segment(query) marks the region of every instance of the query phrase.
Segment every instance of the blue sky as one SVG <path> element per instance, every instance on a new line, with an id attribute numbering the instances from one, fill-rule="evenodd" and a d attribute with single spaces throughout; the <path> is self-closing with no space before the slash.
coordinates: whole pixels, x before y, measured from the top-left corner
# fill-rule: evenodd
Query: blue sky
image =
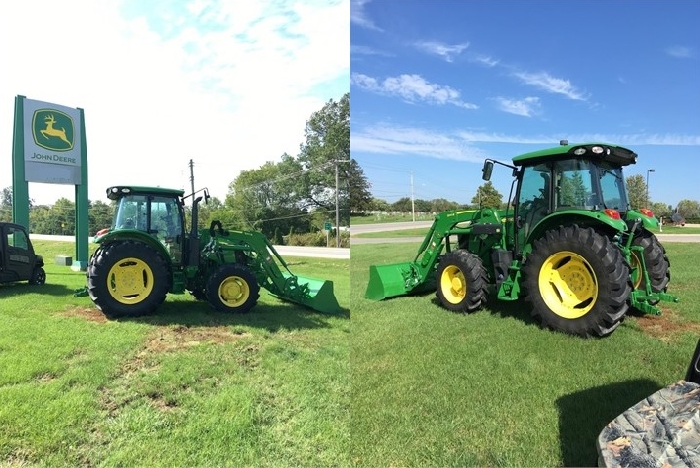
<path id="1" fill-rule="evenodd" d="M 0 147 L 6 157 L 0 158 L 0 189 L 12 185 L 11 159 L 14 99 L 16 95 L 85 110 L 89 179 L 89 199 L 105 201 L 105 189 L 112 184 L 138 184 L 190 189 L 188 161 L 194 159 L 196 188 L 209 187 L 212 195 L 224 199 L 228 186 L 241 170 L 258 168 L 267 161 L 278 161 L 283 152 L 296 155 L 303 140 L 306 120 L 330 99 L 338 99 L 349 90 L 349 0 L 269 0 L 247 1 L 213 0 L 65 0 L 32 0 L 6 3 L 0 16 L 0 109 Z M 41 204 L 51 204 L 62 196 L 74 200 L 74 186 L 29 183 L 29 196 Z"/>
<path id="2" fill-rule="evenodd" d="M 479 186 L 483 159 L 490 158 L 508 162 L 518 154 L 558 145 L 560 138 L 575 142 L 602 141 L 626 146 L 639 154 L 638 164 L 626 168 L 625 175 L 649 175 L 650 200 L 675 206 L 681 199 L 700 200 L 697 180 L 700 173 L 700 34 L 697 29 L 700 2 L 688 0 L 652 1 L 479 1 L 351 0 L 351 150 L 371 184 L 373 196 L 392 202 L 406 196 L 424 199 L 442 198 L 468 204 Z M 506 199 L 512 178 L 508 169 L 496 167 L 492 181 Z"/>

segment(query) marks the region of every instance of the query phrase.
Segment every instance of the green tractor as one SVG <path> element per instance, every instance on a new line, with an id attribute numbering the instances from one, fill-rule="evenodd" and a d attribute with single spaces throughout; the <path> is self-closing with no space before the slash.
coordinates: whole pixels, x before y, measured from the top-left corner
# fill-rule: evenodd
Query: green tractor
<path id="1" fill-rule="evenodd" d="M 185 231 L 184 190 L 128 186 L 115 186 L 107 189 L 107 197 L 116 204 L 112 226 L 97 233 L 93 241 L 100 245 L 90 258 L 87 269 L 87 287 L 80 294 L 89 296 L 99 309 L 109 317 L 136 316 L 151 312 L 163 303 L 167 293 L 182 294 L 187 291 L 198 300 L 207 300 L 216 311 L 241 313 L 248 312 L 257 302 L 261 286 L 283 300 L 294 302 L 318 311 L 332 313 L 340 310 L 331 282 L 293 275 L 284 260 L 262 234 L 254 231 L 225 231 L 219 221 L 212 222 L 209 229 L 198 230 L 198 206 L 203 196 L 193 197 L 190 231 Z M 204 194 L 205 202 L 209 197 L 206 188 Z"/>
<path id="2" fill-rule="evenodd" d="M 440 303 L 451 311 L 470 312 L 479 309 L 495 291 L 498 299 L 511 301 L 524 298 L 536 320 L 545 327 L 582 337 L 605 336 L 613 332 L 631 307 L 644 313 L 661 314 L 657 304 L 662 300 L 678 302 L 677 298 L 666 293 L 670 278 L 669 261 L 665 250 L 650 229 L 658 228 L 658 222 L 651 211 L 630 209 L 622 168 L 636 162 L 638 154 L 620 146 L 596 143 L 571 145 L 563 140 L 560 146 L 516 156 L 512 165 L 486 159 L 483 169 L 483 180 L 489 180 L 495 163 L 512 169 L 514 178 L 507 210 L 485 209 L 466 211 L 455 210 L 439 213 L 413 261 L 388 265 L 372 266 L 365 297 L 375 300 L 435 290 Z"/>

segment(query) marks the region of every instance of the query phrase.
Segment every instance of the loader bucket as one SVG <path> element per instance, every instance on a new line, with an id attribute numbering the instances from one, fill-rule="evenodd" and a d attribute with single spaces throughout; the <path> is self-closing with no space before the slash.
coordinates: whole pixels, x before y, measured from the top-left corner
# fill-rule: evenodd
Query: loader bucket
<path id="1" fill-rule="evenodd" d="M 327 313 L 338 313 L 341 309 L 334 293 L 333 281 L 294 275 L 283 273 L 285 280 L 285 287 L 283 292 L 274 295 L 281 299 L 295 302 L 320 312 Z"/>
<path id="2" fill-rule="evenodd" d="M 374 265 L 370 266 L 368 286 L 366 290 L 365 297 L 372 300 L 379 300 L 387 298 L 405 295 L 412 291 L 416 285 L 411 281 L 414 277 L 413 272 L 413 264 L 409 262 L 384 265 Z"/>

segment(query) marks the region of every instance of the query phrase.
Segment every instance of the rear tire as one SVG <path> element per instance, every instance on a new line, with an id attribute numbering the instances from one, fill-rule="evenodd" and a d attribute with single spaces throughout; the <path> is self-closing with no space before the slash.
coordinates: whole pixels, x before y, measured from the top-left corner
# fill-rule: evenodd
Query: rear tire
<path id="1" fill-rule="evenodd" d="M 477 310 L 487 302 L 488 296 L 487 290 L 488 276 L 481 259 L 476 255 L 461 249 L 445 254 L 440 260 L 437 270 L 437 296 L 444 307 L 450 310 L 460 312 L 471 312 Z"/>
<path id="2" fill-rule="evenodd" d="M 654 234 L 644 228 L 639 234 L 635 236 L 632 242 L 632 246 L 639 246 L 643 247 L 644 260 L 651 283 L 651 288 L 653 292 L 666 292 L 670 279 L 670 262 L 662 245 Z M 646 287 L 643 274 L 637 273 L 633 270 L 632 274 L 634 289 L 639 289 L 644 290 Z M 637 258 L 638 252 L 632 252 L 632 267 L 641 266 L 641 262 Z M 648 302 L 653 305 L 659 302 L 657 299 Z"/>
<path id="3" fill-rule="evenodd" d="M 31 279 L 29 280 L 29 284 L 32 285 L 41 285 L 45 284 L 46 276 L 44 269 L 41 267 L 36 267 L 33 272 Z"/>
<path id="4" fill-rule="evenodd" d="M 212 275 L 207 284 L 207 298 L 211 306 L 217 311 L 231 313 L 246 313 L 256 304 L 259 296 L 260 287 L 257 282 L 255 275 L 246 267 L 238 264 L 224 264 Z"/>
<path id="5" fill-rule="evenodd" d="M 620 249 L 613 245 L 609 239 L 590 228 L 582 229 L 575 225 L 547 231 L 544 236 L 534 242 L 532 251 L 527 257 L 523 266 L 523 288 L 525 297 L 532 307 L 532 316 L 547 328 L 584 337 L 607 336 L 620 324 L 629 307 L 628 299 L 632 289 L 628 266 Z"/>
<path id="6" fill-rule="evenodd" d="M 90 259 L 87 271 L 88 294 L 95 304 L 107 317 L 139 316 L 151 312 L 162 304 L 170 288 L 170 273 L 165 259 L 152 248 L 143 243 L 134 241 L 117 241 L 99 247 Z"/>

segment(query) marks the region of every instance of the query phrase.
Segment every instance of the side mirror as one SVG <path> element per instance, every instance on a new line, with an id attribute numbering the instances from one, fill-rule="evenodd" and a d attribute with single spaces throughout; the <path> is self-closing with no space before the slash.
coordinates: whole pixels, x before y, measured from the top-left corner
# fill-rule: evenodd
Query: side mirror
<path id="1" fill-rule="evenodd" d="M 487 160 L 486 160 L 483 167 L 482 172 L 482 179 L 488 181 L 490 180 L 494 165 L 493 161 Z"/>
<path id="2" fill-rule="evenodd" d="M 211 198 L 209 193 L 207 189 L 204 189 L 204 198 L 205 204 L 208 204 L 210 199 Z"/>

